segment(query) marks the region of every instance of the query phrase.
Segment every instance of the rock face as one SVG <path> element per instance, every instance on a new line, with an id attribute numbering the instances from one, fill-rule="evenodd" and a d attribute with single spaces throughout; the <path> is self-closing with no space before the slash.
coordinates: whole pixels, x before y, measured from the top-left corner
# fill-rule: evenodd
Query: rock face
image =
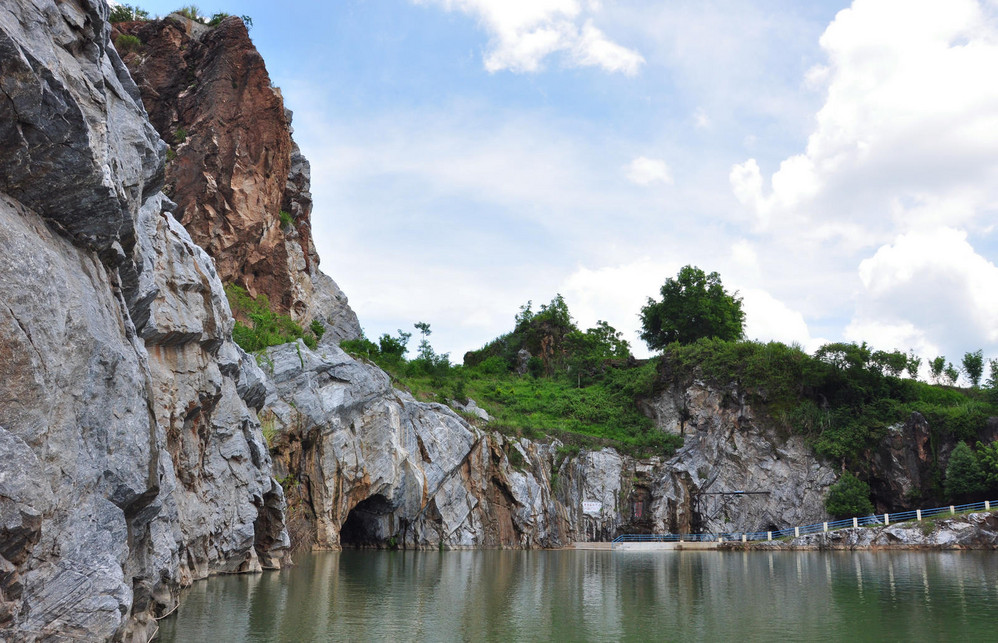
<path id="1" fill-rule="evenodd" d="M 580 540 L 609 540 L 622 533 L 767 530 L 826 520 L 822 502 L 826 488 L 836 480 L 835 472 L 815 458 L 800 437 L 785 438 L 755 420 L 748 405 L 726 407 L 724 394 L 699 385 L 685 391 L 686 445 L 671 458 L 638 460 L 609 449 L 567 454 L 559 441 L 543 444 L 481 431 L 443 405 L 419 402 L 392 387 L 389 377 L 377 367 L 356 361 L 332 345 L 311 351 L 301 343 L 268 349 L 264 367 L 270 381 L 264 412 L 278 473 L 300 522 L 292 530 L 296 544 L 330 548 L 346 545 L 394 545 L 404 547 L 553 547 Z M 738 496 L 706 495 L 706 491 L 767 490 L 767 494 Z"/>
<path id="2" fill-rule="evenodd" d="M 787 436 L 758 417 L 736 389 L 718 390 L 696 382 L 684 390 L 669 389 L 648 402 L 661 429 L 686 435 L 685 445 L 666 466 L 668 470 L 660 480 L 652 526 L 656 531 L 681 532 L 717 532 L 762 531 L 828 520 L 823 508 L 823 500 L 829 486 L 837 480 L 837 473 L 816 456 L 800 435 Z M 734 495 L 733 491 L 760 492 Z"/>
<path id="3" fill-rule="evenodd" d="M 564 509 L 555 501 L 548 480 L 555 448 L 481 432 L 444 405 L 417 402 L 409 394 L 393 389 L 389 377 L 376 367 L 353 360 L 334 345 L 312 352 L 301 342 L 268 349 L 265 368 L 270 380 L 264 422 L 273 432 L 271 442 L 276 458 L 276 472 L 283 480 L 293 507 L 309 517 L 298 529 L 310 543 L 323 548 L 392 544 L 409 548 L 462 547 L 556 547 L 568 542 Z"/>
<path id="4" fill-rule="evenodd" d="M 139 38 L 144 45 L 125 57 L 156 130 L 172 147 L 166 169 L 166 191 L 178 205 L 177 216 L 196 242 L 214 258 L 221 281 L 243 285 L 252 296 L 266 295 L 273 307 L 305 324 L 317 318 L 328 326 L 327 341 L 359 337 L 361 333 L 357 319 L 337 285 L 317 269 L 319 260 L 311 236 L 310 166 L 292 138 L 291 112 L 285 109 L 280 92 L 272 86 L 263 60 L 251 42 L 241 19 L 232 16 L 211 29 L 174 13 L 164 20 L 117 24 L 116 29 Z"/>
<path id="5" fill-rule="evenodd" d="M 0 8 L 0 81 L 6 100 L 0 102 L 0 316 L 0 474 L 0 620 L 4 640 L 104 639 L 147 640 L 155 629 L 155 618 L 173 607 L 180 586 L 213 573 L 251 570 L 278 565 L 286 547 L 282 490 L 270 477 L 270 459 L 251 403 L 259 398 L 260 371 L 230 341 L 232 318 L 212 261 L 170 214 L 174 206 L 161 192 L 165 147 L 145 116 L 137 89 L 110 43 L 106 3 L 90 0 L 26 0 Z"/>

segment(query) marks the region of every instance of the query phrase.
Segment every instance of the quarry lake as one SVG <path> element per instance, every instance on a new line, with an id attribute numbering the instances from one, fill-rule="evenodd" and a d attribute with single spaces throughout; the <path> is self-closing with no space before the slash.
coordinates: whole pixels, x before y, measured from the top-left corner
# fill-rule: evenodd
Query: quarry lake
<path id="1" fill-rule="evenodd" d="M 998 557 L 992 552 L 637 552 L 567 551 L 467 551 L 421 552 L 348 551 L 302 555 L 294 568 L 272 573 L 218 577 L 197 583 L 184 593 L 179 610 L 159 623 L 161 641 L 455 641 L 562 640 L 566 641 L 647 640 L 993 640 L 994 605 L 998 604 Z"/>

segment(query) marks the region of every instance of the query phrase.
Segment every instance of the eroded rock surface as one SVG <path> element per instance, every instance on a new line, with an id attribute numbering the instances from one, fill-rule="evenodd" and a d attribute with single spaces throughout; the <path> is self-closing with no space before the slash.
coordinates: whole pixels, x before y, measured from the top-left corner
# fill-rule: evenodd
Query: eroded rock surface
<path id="1" fill-rule="evenodd" d="M 299 343 L 269 349 L 264 363 L 272 384 L 266 401 L 265 424 L 272 422 L 278 475 L 284 478 L 288 493 L 310 517 L 310 540 L 319 547 L 383 545 L 390 541 L 400 547 L 553 547 L 567 543 L 564 511 L 553 498 L 548 478 L 555 448 L 480 431 L 444 405 L 419 402 L 392 387 L 389 377 L 377 367 L 354 360 L 335 346 L 321 347 L 316 353 Z"/>
<path id="2" fill-rule="evenodd" d="M 318 269 L 319 258 L 311 236 L 310 165 L 292 138 L 291 111 L 286 109 L 280 91 L 272 86 L 264 61 L 252 44 L 242 20 L 232 16 L 211 29 L 174 13 L 163 20 L 117 24 L 116 29 L 139 38 L 143 47 L 125 57 L 156 130 L 171 146 L 171 159 L 166 166 L 166 191 L 178 205 L 176 215 L 195 241 L 213 257 L 222 282 L 243 285 L 252 296 L 266 295 L 275 309 L 307 324 L 316 318 L 327 326 L 326 341 L 357 338 L 361 333 L 359 323 L 340 288 Z"/>
<path id="3" fill-rule="evenodd" d="M 109 41 L 106 3 L 90 0 L 27 0 L 0 7 L 0 84 L 8 100 L 0 101 L 0 350 L 0 510 L 0 622 L 5 640 L 147 640 L 155 629 L 154 619 L 174 606 L 179 586 L 212 573 L 258 569 L 278 564 L 288 543 L 282 520 L 283 493 L 270 477 L 270 461 L 256 417 L 245 402 L 262 376 L 229 340 L 233 320 L 212 262 L 171 215 L 173 204 L 162 195 L 164 145 L 148 122 L 135 87 Z"/>

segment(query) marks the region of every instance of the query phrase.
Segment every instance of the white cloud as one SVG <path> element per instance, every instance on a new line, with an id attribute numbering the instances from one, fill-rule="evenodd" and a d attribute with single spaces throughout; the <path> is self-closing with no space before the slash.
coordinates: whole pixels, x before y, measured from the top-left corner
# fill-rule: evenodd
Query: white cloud
<path id="1" fill-rule="evenodd" d="M 669 166 L 662 159 L 653 159 L 642 156 L 636 158 L 624 168 L 625 175 L 629 181 L 638 185 L 645 186 L 655 183 L 672 184 L 673 180 Z"/>
<path id="2" fill-rule="evenodd" d="M 886 215 L 897 200 L 933 204 L 932 208 L 900 219 L 903 226 L 970 224 L 998 200 L 996 187 L 998 175 L 998 85 L 989 81 L 998 65 L 998 28 L 976 0 L 855 0 L 851 8 L 841 11 L 819 41 L 829 60 L 806 75 L 808 87 L 823 86 L 827 94 L 804 152 L 785 159 L 767 183 L 755 158 L 733 167 L 729 178 L 737 198 L 757 214 L 760 226 L 793 225 L 830 218 L 862 221 L 865 227 L 885 240 L 898 220 Z"/>
<path id="3" fill-rule="evenodd" d="M 650 297 L 659 297 L 659 290 L 667 277 L 676 274 L 680 267 L 679 263 L 656 260 L 646 257 L 630 263 L 593 269 L 580 266 L 561 283 L 560 291 L 581 328 L 593 327 L 598 320 L 604 320 L 623 334 L 632 346 L 632 352 L 639 356 L 648 356 L 646 345 L 639 339 L 640 325 L 640 311 Z"/>
<path id="4" fill-rule="evenodd" d="M 998 267 L 975 251 L 964 232 L 950 228 L 904 233 L 891 244 L 883 246 L 858 266 L 864 290 L 859 297 L 856 316 L 845 332 L 851 339 L 867 341 L 879 348 L 915 348 L 930 356 L 936 351 L 948 351 L 953 357 L 982 347 L 989 355 L 998 349 L 998 299 L 995 295 L 998 278 Z"/>
<path id="5" fill-rule="evenodd" d="M 775 298 L 764 290 L 752 288 L 739 293 L 742 298 L 746 321 L 745 335 L 750 339 L 764 341 L 778 341 L 786 343 L 799 343 L 806 351 L 813 351 L 822 344 L 825 340 L 812 338 L 803 315 Z"/>
<path id="6" fill-rule="evenodd" d="M 411 0 L 417 4 L 436 4 L 449 11 L 459 11 L 476 17 L 490 34 L 491 42 L 484 61 L 487 71 L 535 72 L 540 70 L 546 57 L 558 52 L 566 53 L 566 61 L 575 66 L 595 66 L 607 71 L 635 75 L 645 61 L 641 55 L 608 39 L 602 31 L 594 25 L 592 16 L 601 10 L 601 3 L 589 1 L 584 7 L 575 0 Z"/>
<path id="7" fill-rule="evenodd" d="M 711 120 L 705 110 L 701 106 L 694 111 L 694 124 L 697 129 L 708 129 L 712 126 Z"/>

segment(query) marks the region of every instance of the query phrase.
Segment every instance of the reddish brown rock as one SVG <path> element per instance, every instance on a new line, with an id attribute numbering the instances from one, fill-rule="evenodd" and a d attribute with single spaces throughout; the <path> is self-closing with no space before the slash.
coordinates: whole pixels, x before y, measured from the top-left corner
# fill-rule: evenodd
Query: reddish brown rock
<path id="1" fill-rule="evenodd" d="M 285 109 L 280 91 L 273 87 L 263 60 L 250 39 L 241 19 L 231 16 L 212 28 L 173 14 L 159 21 L 119 23 L 115 31 L 139 37 L 143 46 L 123 57 L 140 90 L 152 124 L 172 149 L 168 156 L 165 190 L 178 205 L 176 215 L 197 243 L 213 257 L 222 282 L 242 285 L 254 296 L 266 294 L 273 308 L 306 323 L 314 319 L 325 321 L 334 340 L 360 335 L 359 325 L 338 288 L 325 292 L 332 282 L 318 271 L 318 256 L 311 238 L 311 202 L 309 166 L 292 139 L 291 112 Z M 291 216 L 291 223 L 282 225 L 281 212 Z"/>

